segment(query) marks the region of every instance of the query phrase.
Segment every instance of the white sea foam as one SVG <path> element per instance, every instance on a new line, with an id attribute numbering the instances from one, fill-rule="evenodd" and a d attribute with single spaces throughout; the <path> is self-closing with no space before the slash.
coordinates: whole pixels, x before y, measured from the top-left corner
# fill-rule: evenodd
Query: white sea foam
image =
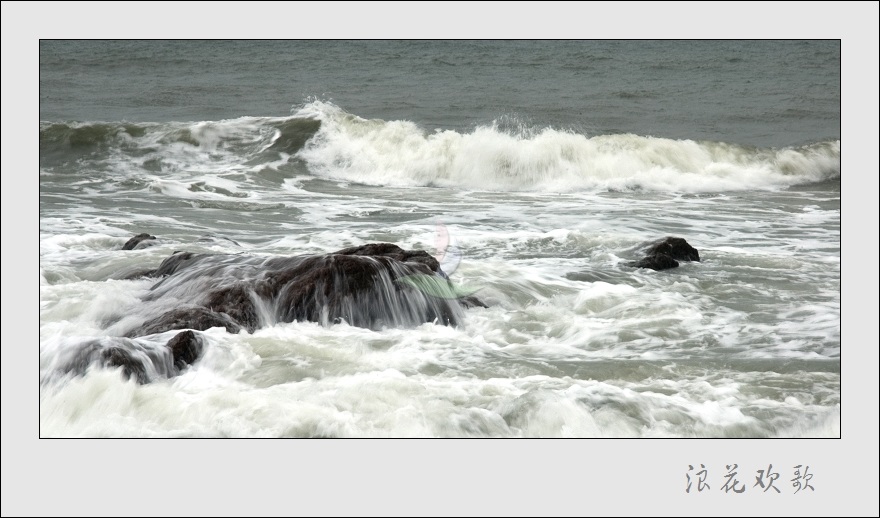
<path id="1" fill-rule="evenodd" d="M 721 143 L 674 140 L 628 134 L 589 136 L 548 128 L 522 135 L 511 135 L 494 127 L 479 127 L 467 134 L 450 131 L 426 133 L 413 123 L 406 121 L 365 120 L 345 112 L 333 105 L 316 101 L 300 109 L 294 116 L 318 118 L 322 123 L 321 129 L 297 155 L 308 163 L 313 172 L 324 177 L 372 185 L 435 186 L 482 190 L 567 192 L 571 191 L 638 190 L 692 192 L 709 192 L 780 188 L 840 176 L 840 141 L 824 143 L 797 149 L 762 150 Z"/>
<path id="2" fill-rule="evenodd" d="M 602 57 L 563 53 L 565 74 L 593 74 L 589 92 L 578 82 L 514 81 L 511 92 L 490 96 L 424 75 L 425 95 L 401 100 L 392 89 L 344 88 L 338 92 L 363 113 L 353 113 L 328 101 L 309 100 L 282 117 L 241 117 L 212 107 L 219 120 L 204 120 L 189 78 L 176 96 L 150 90 L 174 106 L 152 107 L 142 88 L 113 88 L 124 94 L 96 104 L 87 91 L 46 69 L 49 89 L 65 88 L 40 106 L 47 114 L 104 115 L 132 105 L 132 119 L 165 122 L 40 122 L 39 343 L 40 435 L 56 437 L 840 437 L 841 363 L 840 147 L 834 113 L 837 96 L 826 78 L 810 84 L 808 68 L 793 66 L 799 90 L 780 100 L 774 65 L 790 63 L 792 55 L 816 65 L 815 45 L 793 44 L 764 61 L 763 77 L 742 73 L 756 61 L 700 69 L 700 81 L 681 89 L 681 73 L 705 64 L 705 52 L 681 53 L 661 70 L 639 58 L 626 67 L 668 76 L 649 87 L 620 89 L 617 73 L 627 57 L 616 42 Z M 195 332 L 206 345 L 202 356 L 179 372 L 154 362 L 147 385 L 126 379 L 124 369 L 101 366 L 103 348 L 121 347 L 142 358 L 169 360 L 168 343 L 180 329 L 133 338 L 118 335 L 244 275 L 247 260 L 325 253 L 371 242 L 387 242 L 435 255 L 456 285 L 490 306 L 465 309 L 459 325 L 418 324 L 365 329 L 342 322 L 280 322 L 270 304 L 256 307 L 262 328 L 233 334 L 220 327 Z M 201 282 L 186 283 L 141 277 L 177 251 L 236 256 Z M 660 272 L 632 267 L 651 242 L 665 236 L 684 237 L 703 259 Z M 534 76 L 538 68 L 507 55 L 471 60 L 466 52 L 443 68 L 477 79 L 515 71 Z M 221 84 L 210 102 L 243 113 L 276 113 L 293 102 L 258 87 L 258 104 Z M 102 63 L 116 71 L 145 61 L 120 59 L 116 43 Z M 146 247 L 122 251 L 123 242 L 142 231 L 158 237 Z M 316 64 L 326 65 L 327 48 L 298 46 L 297 61 L 313 51 Z M 725 100 L 728 93 L 757 91 L 762 81 L 765 95 Z M 110 75 L 127 87 L 143 75 Z M 410 90 L 414 69 L 396 77 Z M 358 75 L 373 63 L 343 67 Z M 4 344 L 10 351 L 29 347 L 27 342 Z M 82 46 L 54 45 L 62 55 Z M 397 68 L 408 50 L 386 63 Z M 263 72 L 287 71 L 287 61 Z M 201 70 L 204 54 L 190 63 Z M 610 64 L 615 73 L 594 74 Z M 346 44 L 333 51 L 351 56 Z"/>
<path id="3" fill-rule="evenodd" d="M 651 379 L 645 385 L 629 382 L 583 380 L 536 375 L 477 378 L 453 371 L 434 376 L 413 371 L 411 365 L 393 369 L 382 358 L 408 349 L 369 352 L 300 338 L 295 347 L 302 356 L 298 361 L 281 361 L 269 351 L 279 352 L 275 338 L 255 336 L 248 340 L 262 357 L 239 353 L 239 361 L 228 353 L 213 353 L 200 365 L 175 378 L 140 387 L 122 378 L 116 370 L 93 370 L 82 378 L 69 379 L 66 384 L 46 387 L 41 394 L 41 436 L 179 436 L 266 437 L 293 436 L 392 437 L 613 437 L 730 436 L 766 433 L 768 425 L 747 414 L 772 406 L 799 436 L 828 435 L 840 421 L 815 404 L 806 407 L 798 401 L 747 400 L 740 381 L 725 379 Z M 795 424 L 796 416 L 806 412 L 812 425 Z M 295 382 L 282 371 L 302 371 Z M 267 368 L 262 377 L 240 377 Z M 278 380 L 264 377 L 278 370 Z M 249 350 L 240 343 L 233 348 Z"/>
<path id="4" fill-rule="evenodd" d="M 435 186 L 467 190 L 557 192 L 647 191 L 692 193 L 782 189 L 789 186 L 826 180 L 840 176 L 840 141 L 829 141 L 795 148 L 759 149 L 718 142 L 679 140 L 630 134 L 586 135 L 554 128 L 526 128 L 513 134 L 495 125 L 478 127 L 467 133 L 449 130 L 428 133 L 411 121 L 363 119 L 327 102 L 315 101 L 301 106 L 290 118 L 248 117 L 218 121 L 141 124 L 137 132 L 107 130 L 107 154 L 84 159 L 96 167 L 139 182 L 147 182 L 169 194 L 181 197 L 185 190 L 221 193 L 254 197 L 259 191 L 253 183 L 243 185 L 241 181 L 267 169 L 286 171 L 281 175 L 302 175 L 293 164 L 303 161 L 309 173 L 318 177 L 359 184 L 396 187 Z M 301 149 L 270 151 L 280 137 L 282 125 L 309 119 L 321 121 L 320 127 Z M 144 169 L 159 170 L 162 180 L 143 175 Z M 178 181 L 183 190 L 155 183 Z M 80 128 L 89 123 L 74 123 L 71 128 Z"/>
<path id="5" fill-rule="evenodd" d="M 40 178 L 47 183 L 40 224 L 40 317 L 41 435 L 50 436 L 631 437 L 836 436 L 840 426 L 832 411 L 839 401 L 840 315 L 839 201 L 832 189 L 781 189 L 788 184 L 822 178 L 839 163 L 839 143 L 780 151 L 626 135 L 590 137 L 547 128 L 513 134 L 491 127 L 426 134 L 408 121 L 365 121 L 327 104 L 311 103 L 291 118 L 146 125 L 144 135 L 125 137 L 115 152 L 82 158 L 78 177 L 68 182 L 50 167 Z M 118 370 L 92 367 L 81 376 L 55 374 L 84 342 L 115 336 L 199 293 L 180 293 L 146 304 L 154 279 L 118 280 L 128 274 L 155 268 L 176 250 L 269 257 L 330 252 L 378 240 L 442 257 L 451 244 L 458 250 L 450 278 L 491 306 L 468 309 L 457 328 L 428 323 L 408 328 L 363 329 L 343 323 L 276 322 L 265 310 L 262 329 L 233 335 L 218 327 L 200 333 L 207 343 L 204 356 L 178 376 L 138 386 Z M 646 241 L 679 234 L 699 250 L 702 260 L 662 272 L 632 268 Z M 281 125 L 299 117 L 321 119 L 319 134 L 297 155 L 272 152 Z M 161 352 L 175 331 L 132 339 L 139 350 Z M 152 247 L 124 251 L 121 244 L 141 230 L 158 236 Z"/>

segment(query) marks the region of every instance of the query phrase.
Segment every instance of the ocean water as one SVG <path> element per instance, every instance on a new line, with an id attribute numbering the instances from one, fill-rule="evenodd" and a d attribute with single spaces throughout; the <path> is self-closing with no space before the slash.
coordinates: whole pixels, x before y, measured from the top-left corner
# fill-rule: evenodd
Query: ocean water
<path id="1" fill-rule="evenodd" d="M 840 41 L 62 41 L 40 41 L 39 229 L 40 275 L 40 437 L 840 437 L 840 168 Z M 324 253 L 378 241 L 437 256 L 453 283 L 473 292 L 489 307 L 468 308 L 456 327 L 434 322 L 367 329 L 342 322 L 272 322 L 252 332 L 203 331 L 205 355 L 180 374 L 140 385 L 117 370 L 95 366 L 76 376 L 59 368 L 83 342 L 117 336 L 146 318 L 153 279 L 123 279 L 130 271 L 155 268 L 176 250 L 267 258 Z M 632 268 L 643 244 L 668 236 L 682 237 L 698 250 L 701 260 L 663 271 Z M 140 350 L 160 350 L 176 330 L 133 339 Z M 158 237 L 154 246 L 121 251 L 127 239 L 144 231 Z"/>

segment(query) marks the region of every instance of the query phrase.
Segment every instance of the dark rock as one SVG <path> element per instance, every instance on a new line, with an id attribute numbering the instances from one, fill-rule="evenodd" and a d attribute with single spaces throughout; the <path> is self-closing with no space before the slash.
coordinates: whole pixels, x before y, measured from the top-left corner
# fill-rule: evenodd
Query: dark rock
<path id="1" fill-rule="evenodd" d="M 647 268 L 655 270 L 661 270 L 679 267 L 679 262 L 666 254 L 658 254 L 645 257 L 639 261 L 630 264 L 630 266 L 641 268 Z"/>
<path id="2" fill-rule="evenodd" d="M 228 244 L 230 243 L 238 247 L 242 246 L 239 243 L 232 239 L 224 236 L 220 236 L 215 234 L 210 234 L 202 236 L 197 240 L 200 242 L 220 244 Z"/>
<path id="3" fill-rule="evenodd" d="M 123 245 L 122 250 L 131 250 L 148 247 L 156 243 L 150 242 L 157 239 L 156 237 L 146 233 L 142 233 L 135 236 L 130 239 Z"/>
<path id="4" fill-rule="evenodd" d="M 654 255 L 663 254 L 667 255 L 673 259 L 685 261 L 693 261 L 700 262 L 699 252 L 694 248 L 683 238 L 671 237 L 667 237 L 650 245 L 646 251 L 646 255 L 650 256 Z"/>
<path id="5" fill-rule="evenodd" d="M 151 347 L 123 337 L 105 337 L 72 344 L 67 348 L 66 359 L 61 361 L 56 373 L 70 373 L 83 376 L 90 368 L 121 368 L 122 374 L 128 379 L 133 379 L 141 384 L 147 383 L 156 377 L 166 377 L 178 374 L 174 368 L 170 349 L 163 347 Z"/>
<path id="6" fill-rule="evenodd" d="M 175 251 L 171 256 L 163 261 L 157 269 L 142 269 L 129 272 L 124 272 L 119 274 L 119 278 L 123 280 L 132 280 L 147 277 L 155 278 L 164 277 L 190 265 L 193 258 L 199 257 L 199 254 L 189 252 Z"/>
<path id="7" fill-rule="evenodd" d="M 461 316 L 456 310 L 457 302 L 432 298 L 396 281 L 403 276 L 417 274 L 429 275 L 435 273 L 431 266 L 439 270 L 439 263 L 427 254 L 405 255 L 403 250 L 391 245 L 397 250 L 376 248 L 371 256 L 368 250 L 345 249 L 341 253 L 273 261 L 266 265 L 268 270 L 255 287 L 256 294 L 271 301 L 277 309 L 276 317 L 280 322 L 309 321 L 330 323 L 344 320 L 351 325 L 378 329 L 382 325 L 403 326 L 438 320 L 442 324 L 456 324 Z"/>
<path id="8" fill-rule="evenodd" d="M 398 282 L 406 276 L 435 276 L 448 282 L 437 260 L 423 251 L 407 251 L 389 243 L 375 243 L 341 250 L 335 253 L 321 255 L 263 258 L 239 255 L 199 254 L 177 251 L 149 275 L 163 278 L 153 286 L 143 300 L 161 307 L 167 298 L 184 306 L 159 315 L 127 333 L 128 337 L 141 336 L 177 329 L 203 330 L 221 325 L 233 334 L 243 328 L 251 332 L 262 326 L 278 322 L 311 321 L 328 324 L 343 321 L 359 327 L 405 326 L 434 321 L 453 326 L 461 321 L 464 308 L 485 305 L 475 297 L 448 298 L 433 296 L 412 283 Z"/>
<path id="9" fill-rule="evenodd" d="M 135 358 L 131 351 L 121 347 L 112 347 L 101 350 L 101 357 L 103 366 L 108 367 L 122 367 L 123 375 L 130 379 L 133 378 L 140 384 L 144 384 L 149 381 L 146 368 L 142 360 Z"/>
<path id="10" fill-rule="evenodd" d="M 111 278 L 121 280 L 134 280 L 141 279 L 147 277 L 152 277 L 156 269 L 126 269 L 115 273 Z"/>
<path id="11" fill-rule="evenodd" d="M 223 288 L 210 292 L 206 301 L 205 306 L 228 317 L 251 333 L 259 327 L 260 323 L 255 303 L 252 297 L 253 290 L 245 283 L 239 283 L 227 288 Z M 227 326 L 227 331 L 234 333 L 239 332 L 231 330 Z"/>
<path id="12" fill-rule="evenodd" d="M 122 337 L 107 337 L 89 340 L 69 345 L 66 359 L 53 374 L 67 374 L 84 375 L 91 368 L 120 368 L 125 379 L 133 379 L 141 385 L 159 378 L 168 378 L 178 375 L 180 371 L 191 365 L 201 357 L 206 346 L 204 338 L 191 331 L 184 331 L 176 335 L 164 345 L 157 346 Z"/>
<path id="13" fill-rule="evenodd" d="M 176 334 L 166 345 L 171 351 L 174 365 L 178 370 L 182 370 L 188 366 L 193 364 L 203 353 L 205 346 L 203 338 L 190 330 Z"/>
<path id="14" fill-rule="evenodd" d="M 158 268 L 151 273 L 150 276 L 155 277 L 160 277 L 173 274 L 178 270 L 186 267 L 192 264 L 191 260 L 200 256 L 191 252 L 187 252 L 175 251 L 171 256 L 163 261 Z"/>
<path id="15" fill-rule="evenodd" d="M 262 326 L 278 322 L 311 321 L 327 324 L 344 321 L 351 325 L 372 328 L 417 325 L 429 321 L 453 326 L 460 322 L 465 308 L 486 306 L 477 297 L 456 291 L 436 259 L 423 251 L 406 251 L 392 244 L 377 243 L 344 249 L 330 254 L 272 258 L 175 252 L 154 270 L 141 270 L 128 275 L 160 278 L 142 299 L 145 322 L 125 333 L 124 337 L 106 337 L 73 344 L 54 372 L 84 374 L 92 367 L 120 368 L 124 376 L 142 383 L 177 375 L 203 355 L 207 341 L 197 332 L 220 326 L 233 334 L 245 329 L 252 332 Z M 164 345 L 134 338 L 171 331 L 182 330 Z M 445 289 L 436 291 L 435 281 Z M 107 325 L 116 325 L 120 320 L 114 319 Z"/>
<path id="16" fill-rule="evenodd" d="M 668 237 L 641 247 L 641 249 L 646 255 L 642 260 L 627 263 L 627 266 L 657 270 L 662 270 L 679 267 L 679 261 L 700 261 L 699 252 L 682 238 L 672 237 Z"/>
<path id="17" fill-rule="evenodd" d="M 200 306 L 190 306 L 172 310 L 146 322 L 140 326 L 127 332 L 126 337 L 134 337 L 150 335 L 178 329 L 191 329 L 202 331 L 215 327 L 223 327 L 230 333 L 237 334 L 243 327 L 227 314 L 219 312 Z"/>
<path id="18" fill-rule="evenodd" d="M 475 296 L 469 295 L 459 299 L 460 304 L 466 308 L 470 308 L 477 307 L 487 308 L 488 306 Z"/>
<path id="19" fill-rule="evenodd" d="M 404 263 L 408 262 L 422 264 L 429 268 L 434 273 L 441 272 L 439 261 L 423 250 L 406 251 L 395 245 L 388 243 L 374 243 L 344 249 L 334 253 L 338 255 L 369 256 L 378 256 L 387 257 Z"/>

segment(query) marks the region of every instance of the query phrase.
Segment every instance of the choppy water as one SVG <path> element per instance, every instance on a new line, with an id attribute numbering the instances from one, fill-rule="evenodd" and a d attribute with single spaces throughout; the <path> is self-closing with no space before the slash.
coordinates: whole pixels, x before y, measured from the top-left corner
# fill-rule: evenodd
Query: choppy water
<path id="1" fill-rule="evenodd" d="M 233 437 L 838 437 L 840 433 L 840 44 L 833 41 L 716 42 L 42 42 L 40 48 L 40 436 Z M 325 253 L 370 242 L 388 242 L 438 255 L 455 283 L 472 289 L 490 307 L 468 309 L 460 326 L 429 324 L 374 329 L 307 322 L 278 323 L 234 336 L 217 327 L 206 332 L 206 355 L 179 376 L 139 385 L 111 369 L 93 369 L 84 376 L 57 376 L 58 361 L 84 340 L 118 334 L 122 322 L 144 320 L 144 297 L 156 280 L 120 280 L 122 272 L 155 267 L 176 250 L 262 257 Z M 683 237 L 700 252 L 702 261 L 659 272 L 628 267 L 643 243 L 669 235 Z M 129 237 L 143 231 L 159 237 L 158 244 L 144 249 L 119 250 Z M 163 346 L 174 331 L 134 339 L 144 350 Z M 442 257 L 452 244 L 461 257 Z"/>

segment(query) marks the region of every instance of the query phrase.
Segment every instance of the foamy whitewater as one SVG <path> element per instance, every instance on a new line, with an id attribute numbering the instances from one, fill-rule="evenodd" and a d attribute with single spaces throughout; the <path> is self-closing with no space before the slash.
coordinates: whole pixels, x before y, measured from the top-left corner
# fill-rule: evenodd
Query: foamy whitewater
<path id="1" fill-rule="evenodd" d="M 284 92 L 288 111 L 265 116 L 275 105 L 255 101 L 261 94 L 219 91 L 197 102 L 235 110 L 195 108 L 181 67 L 224 63 L 221 51 L 182 42 L 149 55 L 171 79 L 157 80 L 153 90 L 112 88 L 114 50 L 104 42 L 81 42 L 93 52 L 48 41 L 41 47 L 40 202 L 40 436 L 45 437 L 840 437 L 840 136 L 832 113 L 839 86 L 839 43 L 826 41 L 819 49 L 767 42 L 742 63 L 724 41 L 656 68 L 644 53 L 669 51 L 623 44 L 536 42 L 535 58 L 516 54 L 536 83 L 552 72 L 582 74 L 569 91 L 590 91 L 586 98 L 554 96 L 520 77 L 504 42 L 469 42 L 479 50 L 379 41 L 372 66 L 392 72 L 378 95 L 357 52 L 338 65 L 343 43 L 311 42 L 284 54 L 300 58 L 296 84 L 312 96 L 299 103 Z M 434 254 L 455 284 L 472 291 L 489 307 L 466 309 L 460 326 L 428 324 L 368 329 L 341 323 L 291 322 L 231 334 L 219 327 L 200 332 L 206 339 L 205 355 L 180 374 L 139 385 L 117 369 L 93 367 L 80 376 L 58 370 L 81 342 L 119 335 L 125 324 L 145 321 L 145 299 L 158 279 L 122 280 L 131 271 L 155 268 L 176 250 L 263 258 L 325 253 L 376 241 Z M 794 60 L 784 73 L 804 73 L 799 60 L 820 61 L 837 75 L 836 90 L 801 114 L 787 107 L 774 114 L 776 83 L 751 69 Z M 696 63 L 709 63 L 707 86 L 723 74 L 750 80 L 725 106 L 700 107 L 701 89 L 671 105 L 664 97 Z M 698 250 L 701 259 L 664 272 L 630 267 L 643 244 L 668 236 L 682 237 Z M 477 79 L 468 71 L 442 79 L 434 73 L 453 64 L 481 68 L 486 62 L 510 66 Z M 132 339 L 144 354 L 161 349 L 177 330 Z M 515 109 L 473 102 L 469 80 Z M 660 113 L 693 121 L 634 125 L 638 113 Z M 155 246 L 121 251 L 126 240 L 143 231 L 157 237 Z M 95 94 L 85 79 L 65 67 L 93 71 L 110 86 Z M 752 94 L 765 119 L 742 118 L 739 107 Z M 236 60 L 262 54 L 264 42 L 242 42 Z M 643 84 L 614 63 L 643 63 Z M 789 95 L 820 95 L 826 76 Z M 64 107 L 63 86 L 80 89 L 82 99 Z M 319 74 L 324 62 L 333 63 L 336 84 Z M 343 90 L 331 100 L 320 86 L 325 80 Z M 425 65 L 404 78 L 402 59 Z M 255 90 L 268 85 L 268 72 L 246 83 Z M 63 65 L 66 55 L 85 56 L 79 65 Z M 499 77 L 524 86 L 513 94 Z M 604 82 L 589 90 L 581 83 L 592 77 Z M 536 62 L 550 68 L 548 73 L 531 72 Z M 289 65 L 277 56 L 276 73 Z M 613 74 L 627 87 L 609 85 Z M 131 70 L 150 69 L 134 60 Z"/>

